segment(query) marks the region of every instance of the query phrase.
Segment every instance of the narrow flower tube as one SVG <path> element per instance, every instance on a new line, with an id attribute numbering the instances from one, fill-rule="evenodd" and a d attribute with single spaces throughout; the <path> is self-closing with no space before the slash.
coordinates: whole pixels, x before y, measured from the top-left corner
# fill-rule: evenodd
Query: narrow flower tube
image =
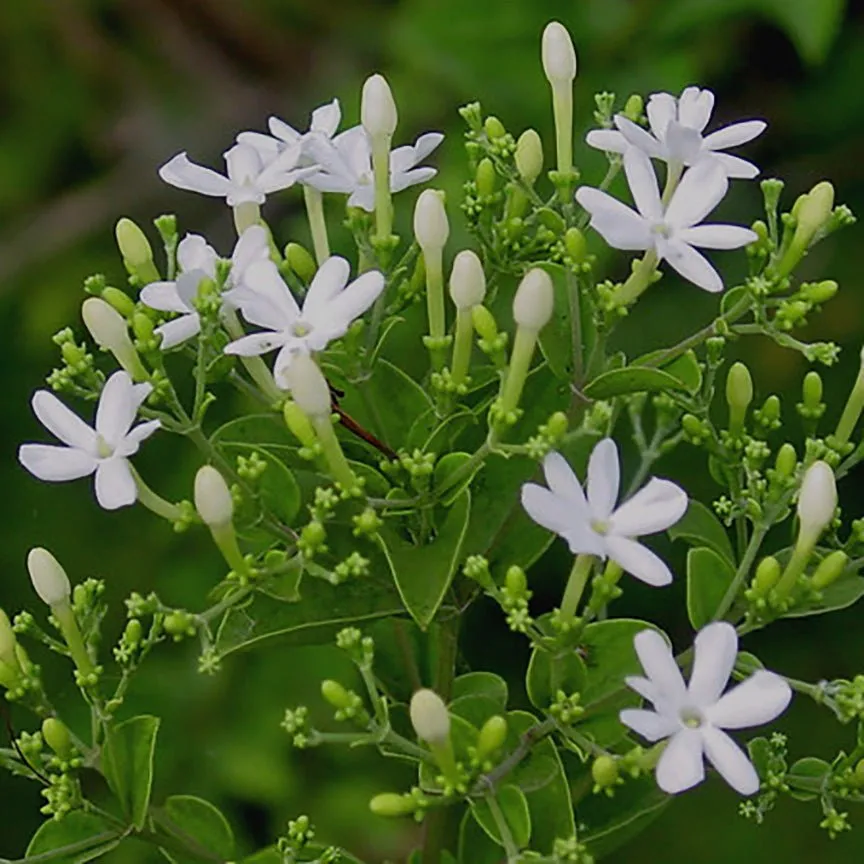
<path id="1" fill-rule="evenodd" d="M 248 567 L 238 544 L 232 521 L 234 507 L 230 489 L 219 471 L 211 466 L 202 466 L 196 474 L 194 486 L 194 498 L 196 510 L 204 523 L 208 526 L 214 541 L 228 564 L 237 574 L 244 574 L 248 572 Z"/>
<path id="2" fill-rule="evenodd" d="M 363 86 L 361 102 L 361 122 L 371 145 L 375 193 L 375 235 L 378 240 L 385 240 L 391 236 L 393 219 L 390 176 L 390 152 L 392 139 L 398 120 L 397 109 L 388 83 L 382 75 L 376 74 L 368 78 Z"/>
<path id="3" fill-rule="evenodd" d="M 834 444 L 840 446 L 847 444 L 864 408 L 864 348 L 860 355 L 860 364 L 858 374 L 834 434 Z"/>
<path id="4" fill-rule="evenodd" d="M 822 181 L 814 186 L 807 194 L 802 196 L 792 209 L 797 222 L 792 239 L 777 268 L 779 275 L 784 276 L 789 274 L 801 260 L 817 235 L 824 227 L 831 215 L 834 204 L 834 188 L 830 182 Z"/>
<path id="5" fill-rule="evenodd" d="M 449 283 L 451 297 L 456 307 L 456 321 L 451 373 L 452 381 L 457 387 L 465 381 L 470 363 L 473 334 L 473 310 L 484 301 L 486 290 L 486 282 L 482 264 L 478 256 L 472 250 L 462 250 L 454 260 Z"/>
<path id="6" fill-rule="evenodd" d="M 418 198 L 414 214 L 414 233 L 423 255 L 426 285 L 428 323 L 429 321 L 429 344 L 434 368 L 439 369 L 444 365 L 444 341 L 446 337 L 446 325 L 444 299 L 443 250 L 449 235 L 449 226 L 441 192 L 428 189 L 422 192 Z"/>
<path id="7" fill-rule="evenodd" d="M 149 377 L 130 338 L 127 321 L 108 303 L 101 298 L 91 297 L 83 302 L 81 310 L 82 318 L 92 337 L 99 347 L 111 353 L 134 381 L 144 381 Z"/>
<path id="8" fill-rule="evenodd" d="M 543 32 L 541 50 L 544 72 L 552 88 L 553 106 L 556 134 L 557 167 L 559 172 L 568 173 L 572 170 L 573 102 L 572 86 L 576 75 L 576 55 L 570 35 L 562 24 L 553 21 L 548 24 Z"/>

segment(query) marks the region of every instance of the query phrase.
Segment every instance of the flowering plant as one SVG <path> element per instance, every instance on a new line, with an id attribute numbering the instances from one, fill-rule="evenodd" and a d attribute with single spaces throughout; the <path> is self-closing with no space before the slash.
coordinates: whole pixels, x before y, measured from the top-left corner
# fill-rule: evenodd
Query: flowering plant
<path id="1" fill-rule="evenodd" d="M 597 96 L 597 126 L 586 142 L 607 154 L 607 174 L 595 188 L 573 167 L 572 104 L 577 59 L 567 30 L 553 22 L 542 33 L 542 63 L 553 94 L 556 164 L 543 181 L 543 143 L 532 129 L 515 139 L 476 103 L 462 109 L 470 174 L 461 206 L 476 247 L 459 251 L 445 279 L 450 216 L 442 193 L 426 187 L 416 198 L 413 243 L 393 235 L 394 196 L 435 177 L 427 161 L 443 139 L 433 132 L 394 150 L 398 111 L 386 79 L 374 74 L 363 86 L 360 126 L 341 131 L 337 101 L 316 110 L 307 133 L 271 117 L 268 134 L 243 131 L 226 154 L 225 176 L 178 154 L 159 170 L 166 183 L 227 202 L 238 234 L 230 259 L 165 215 L 154 223 L 165 250 L 158 263 L 145 232 L 126 218 L 116 228 L 129 291 L 91 278 L 81 316 L 98 355 L 69 328 L 56 336 L 64 364 L 53 372 L 31 403 L 38 419 L 61 444 L 24 443 L 20 464 L 41 481 L 66 482 L 94 474 L 96 499 L 108 511 L 138 503 L 179 530 L 208 530 L 227 565 L 196 610 L 172 606 L 171 587 L 126 598 L 127 624 L 110 651 L 103 648 L 104 585 L 93 578 L 74 585 L 48 549 L 33 548 L 26 563 L 36 594 L 51 609 L 45 629 L 30 612 L 0 616 L 0 686 L 41 724 L 0 751 L 3 767 L 43 786 L 46 817 L 25 854 L 32 861 L 89 861 L 135 840 L 150 843 L 172 861 L 358 862 L 349 850 L 319 842 L 304 815 L 264 849 L 237 849 L 230 826 L 215 805 L 182 790 L 162 801 L 151 800 L 160 718 L 126 712 L 126 690 L 151 652 L 197 637 L 200 673 L 216 675 L 238 650 L 267 652 L 281 641 L 335 642 L 356 667 L 359 690 L 330 678 L 321 682 L 321 705 L 290 707 L 281 723 L 295 747 L 364 746 L 413 765 L 414 783 L 371 798 L 372 814 L 421 822 L 411 862 L 592 862 L 631 838 L 674 797 L 703 781 L 709 764 L 745 801 L 741 812 L 761 821 L 783 794 L 816 802 L 831 837 L 850 826 L 846 806 L 864 801 L 864 676 L 809 684 L 767 668 L 738 641 L 776 621 L 844 609 L 864 596 L 864 520 L 840 521 L 836 485 L 864 456 L 855 432 L 864 403 L 864 360 L 835 430 L 821 430 L 822 384 L 815 370 L 803 382 L 801 442 L 781 437 L 781 402 L 771 394 L 754 408 L 754 382 L 745 364 L 728 359 L 738 338 L 758 334 L 829 367 L 837 346 L 800 341 L 791 333 L 838 291 L 834 281 L 799 282 L 793 274 L 814 244 L 854 219 L 823 181 L 780 212 L 781 181 L 761 181 L 766 216 L 749 226 L 703 223 L 734 184 L 754 180 L 757 166 L 727 151 L 766 132 L 763 120 L 744 121 L 707 134 L 714 95 L 697 88 L 628 99 L 619 113 L 611 93 Z M 677 343 L 631 358 L 614 343 L 617 326 L 656 282 L 675 276 L 720 296 L 715 319 Z M 464 669 L 459 628 L 466 609 L 486 597 L 526 648 L 525 695 L 511 694 L 500 670 Z M 831 761 L 789 750 L 783 735 L 749 738 L 745 749 L 728 733 L 769 724 L 784 712 L 794 696 L 814 701 L 858 732 Z M 169 502 L 149 487 L 131 460 L 156 435 L 184 437 L 202 456 L 189 501 Z M 616 615 L 616 602 L 632 582 L 625 573 L 661 592 L 683 581 L 693 645 L 677 653 L 655 623 Z M 68 658 L 91 723 L 61 716 L 26 646 L 34 641 Z M 301 186 L 315 253 L 277 236 L 261 215 L 268 196 Z M 680 448 L 696 448 L 722 491 L 706 504 L 688 495 L 686 480 L 649 477 L 658 461 Z M 560 536 L 574 557 L 555 609 L 532 607 L 529 570 Z M 331 255 L 323 195 L 347 196 L 347 225 L 356 241 L 357 257 Z M 701 250 L 739 251 L 748 275 L 730 285 Z M 603 246 L 642 253 L 623 280 L 604 278 Z M 663 533 L 689 547 L 682 573 L 652 547 Z M 634 208 L 608 191 L 622 168 Z M 93 426 L 69 407 L 73 401 L 97 403 Z M 771 530 L 792 525 L 794 543 L 784 546 Z M 231 414 L 212 421 L 214 401 Z"/>

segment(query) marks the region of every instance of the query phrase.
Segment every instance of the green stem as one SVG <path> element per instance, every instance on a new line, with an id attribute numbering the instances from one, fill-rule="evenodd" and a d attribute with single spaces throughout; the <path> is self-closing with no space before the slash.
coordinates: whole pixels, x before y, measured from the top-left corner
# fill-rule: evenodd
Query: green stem
<path id="1" fill-rule="evenodd" d="M 572 169 L 573 143 L 573 100 L 572 83 L 553 84 L 553 110 L 556 135 L 556 147 L 557 169 L 563 174 L 569 173 Z"/>
<path id="2" fill-rule="evenodd" d="M 430 338 L 435 341 L 430 350 L 433 367 L 438 371 L 445 365 L 446 356 L 441 345 L 446 335 L 446 326 L 444 297 L 443 250 L 435 249 L 430 256 L 423 252 L 426 280 L 427 310 Z"/>
<path id="3" fill-rule="evenodd" d="M 539 332 L 519 325 L 516 331 L 510 362 L 502 388 L 501 403 L 502 413 L 506 415 L 518 407 L 523 388 L 528 374 Z"/>
<path id="4" fill-rule="evenodd" d="M 375 237 L 379 240 L 388 240 L 392 233 L 393 212 L 390 185 L 390 136 L 381 135 L 375 137 L 372 141 L 372 160 L 375 189 Z"/>
<path id="5" fill-rule="evenodd" d="M 856 425 L 864 407 L 864 366 L 862 366 L 851 391 L 834 434 L 836 444 L 843 445 L 847 443 Z"/>
<path id="6" fill-rule="evenodd" d="M 584 384 L 582 320 L 581 322 L 581 307 L 578 278 L 572 271 L 568 270 L 566 277 L 567 293 L 571 327 L 571 347 L 573 366 L 573 380 L 576 387 L 581 389 Z"/>
<path id="7" fill-rule="evenodd" d="M 249 568 L 238 545 L 237 537 L 231 522 L 225 525 L 213 526 L 210 529 L 213 539 L 231 569 L 240 576 L 249 576 Z"/>
<path id="8" fill-rule="evenodd" d="M 722 620 L 733 604 L 754 562 L 763 541 L 768 532 L 770 523 L 762 523 L 755 528 L 732 581 L 712 617 L 712 621 Z"/>
<path id="9" fill-rule="evenodd" d="M 129 463 L 130 471 L 135 482 L 139 502 L 148 509 L 157 515 L 171 522 L 178 522 L 183 520 L 183 513 L 179 507 L 163 498 L 153 491 L 143 480 L 135 468 Z"/>
<path id="10" fill-rule="evenodd" d="M 345 457 L 335 432 L 329 415 L 310 418 L 319 440 L 324 455 L 334 480 L 339 483 L 345 491 L 353 489 L 359 484 Z"/>
<path id="11" fill-rule="evenodd" d="M 314 252 L 319 268 L 330 256 L 329 241 L 323 207 L 323 194 L 318 190 L 304 183 L 304 201 L 311 232 Z"/>
<path id="12" fill-rule="evenodd" d="M 471 308 L 457 308 L 451 375 L 452 381 L 457 387 L 465 381 L 469 369 L 473 340 L 473 325 Z"/>
<path id="13" fill-rule="evenodd" d="M 798 541 L 782 575 L 775 587 L 776 596 L 780 599 L 787 597 L 794 589 L 800 576 L 804 571 L 818 537 L 811 538 L 799 536 Z"/>
<path id="14" fill-rule="evenodd" d="M 618 288 L 612 299 L 616 306 L 627 306 L 635 302 L 650 285 L 659 260 L 656 250 L 652 249 L 647 251 L 626 281 Z"/>
<path id="15" fill-rule="evenodd" d="M 560 617 L 562 621 L 570 621 L 575 617 L 578 606 L 588 580 L 594 560 L 594 556 L 587 554 L 576 555 L 564 592 L 560 609 Z"/>
<path id="16" fill-rule="evenodd" d="M 94 671 L 94 667 L 86 648 L 71 605 L 67 602 L 52 607 L 52 612 L 58 623 L 72 659 L 81 676 L 90 676 Z"/>
<path id="17" fill-rule="evenodd" d="M 485 800 L 488 805 L 499 832 L 501 842 L 504 847 L 508 864 L 512 864 L 519 860 L 519 850 L 516 844 L 509 826 L 494 794 L 490 792 L 486 796 Z"/>
<path id="18" fill-rule="evenodd" d="M 256 356 L 240 356 L 240 360 L 250 376 L 262 392 L 274 403 L 282 402 L 286 395 L 277 386 L 270 371 L 262 359 Z M 238 340 L 245 335 L 241 324 L 234 310 L 223 306 L 223 320 L 227 331 L 233 340 Z"/>

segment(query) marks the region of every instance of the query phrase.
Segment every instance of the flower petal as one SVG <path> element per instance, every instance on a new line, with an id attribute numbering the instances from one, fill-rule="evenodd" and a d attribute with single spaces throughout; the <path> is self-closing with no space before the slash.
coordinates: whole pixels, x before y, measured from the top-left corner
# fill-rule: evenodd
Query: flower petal
<path id="1" fill-rule="evenodd" d="M 134 420 L 138 406 L 133 400 L 133 382 L 127 373 L 121 370 L 111 375 L 104 386 L 100 396 L 95 419 L 95 430 L 113 450 L 129 430 Z"/>
<path id="2" fill-rule="evenodd" d="M 703 131 L 709 120 L 714 106 L 714 95 L 712 91 L 692 86 L 684 89 L 678 100 L 678 119 L 681 124 L 690 127 L 700 133 Z"/>
<path id="3" fill-rule="evenodd" d="M 208 168 L 194 164 L 188 158 L 184 151 L 175 156 L 161 167 L 158 172 L 161 179 L 171 185 L 184 190 L 196 192 L 213 197 L 226 197 L 231 193 L 232 184 L 227 178 Z"/>
<path id="4" fill-rule="evenodd" d="M 733 789 L 743 795 L 753 795 L 759 790 L 760 784 L 758 774 L 749 759 L 737 744 L 724 731 L 705 725 L 701 730 L 705 756 Z"/>
<path id="5" fill-rule="evenodd" d="M 760 173 L 760 169 L 752 163 L 742 158 L 725 153 L 708 151 L 712 153 L 711 158 L 722 167 L 727 177 L 734 179 L 753 179 Z"/>
<path id="6" fill-rule="evenodd" d="M 706 136 L 703 141 L 704 147 L 710 150 L 721 150 L 747 143 L 762 134 L 767 127 L 767 123 L 760 120 L 754 120 L 735 123 L 717 130 Z"/>
<path id="7" fill-rule="evenodd" d="M 650 225 L 643 216 L 605 192 L 591 187 L 583 186 L 578 189 L 575 196 L 577 201 L 591 216 L 591 225 L 611 247 L 624 250 L 645 250 L 653 247 L 654 241 Z"/>
<path id="8" fill-rule="evenodd" d="M 700 630 L 694 641 L 694 661 L 687 692 L 700 710 L 707 711 L 720 697 L 730 678 L 737 654 L 738 638 L 734 627 L 727 622 L 720 621 L 709 624 Z"/>
<path id="9" fill-rule="evenodd" d="M 121 445 L 116 452 L 121 456 L 129 456 L 134 454 L 138 449 L 141 443 L 157 431 L 162 425 L 159 419 L 142 422 L 134 427 L 125 437 Z"/>
<path id="10" fill-rule="evenodd" d="M 677 100 L 671 94 L 665 93 L 651 94 L 646 108 L 646 112 L 652 133 L 659 142 L 664 140 L 668 123 L 677 118 L 678 111 Z"/>
<path id="11" fill-rule="evenodd" d="M 321 133 L 331 138 L 335 134 L 341 120 L 341 110 L 339 100 L 335 98 L 329 103 L 317 108 L 312 112 L 310 126 L 310 131 Z"/>
<path id="12" fill-rule="evenodd" d="M 269 245 L 267 231 L 260 225 L 252 225 L 245 230 L 236 243 L 232 255 L 231 284 L 235 287 L 241 287 L 244 283 L 246 270 L 253 262 L 269 258 Z"/>
<path id="13" fill-rule="evenodd" d="M 41 480 L 52 482 L 62 482 L 87 476 L 95 471 L 98 463 L 97 459 L 84 451 L 76 448 L 51 445 L 33 444 L 23 444 L 19 449 L 18 457 L 21 464 L 32 474 Z"/>
<path id="14" fill-rule="evenodd" d="M 652 743 L 673 735 L 681 726 L 676 720 L 653 711 L 641 709 L 624 709 L 619 714 L 620 722 Z"/>
<path id="15" fill-rule="evenodd" d="M 676 237 L 689 245 L 702 248 L 719 249 L 736 249 L 754 242 L 758 239 L 758 235 L 750 229 L 740 226 L 720 224 L 705 224 L 679 230 Z"/>
<path id="16" fill-rule="evenodd" d="M 275 139 L 280 136 L 274 137 L 266 134 L 250 131 L 239 133 L 236 138 L 237 143 L 252 147 L 257 150 L 262 163 L 266 164 L 273 160 L 278 156 L 280 149 L 280 141 Z"/>
<path id="17" fill-rule="evenodd" d="M 96 469 L 95 486 L 97 501 L 104 509 L 112 510 L 133 504 L 137 498 L 137 489 L 127 459 L 120 457 L 115 457 L 101 462 Z"/>
<path id="18" fill-rule="evenodd" d="M 268 127 L 271 134 L 274 138 L 278 139 L 284 143 L 291 145 L 296 144 L 302 138 L 302 134 L 287 123 L 276 116 L 272 116 L 268 118 Z M 240 135 L 237 140 L 240 141 Z"/>
<path id="19" fill-rule="evenodd" d="M 521 502 L 523 507 L 532 520 L 546 529 L 563 536 L 573 521 L 567 507 L 567 501 L 546 488 L 534 483 L 524 483 L 521 489 Z"/>
<path id="20" fill-rule="evenodd" d="M 193 270 L 202 270 L 209 278 L 215 278 L 215 264 L 218 257 L 213 247 L 209 245 L 203 236 L 189 233 L 179 244 L 177 250 L 177 260 L 182 272 L 187 272 Z"/>
<path id="21" fill-rule="evenodd" d="M 726 729 L 738 729 L 763 724 L 776 718 L 787 708 L 792 696 L 791 688 L 782 677 L 766 670 L 759 670 L 750 677 L 727 692 L 705 713 L 708 720 L 718 727 Z"/>
<path id="22" fill-rule="evenodd" d="M 281 330 L 269 332 L 249 334 L 237 340 L 231 342 L 223 349 L 225 354 L 244 356 L 255 356 L 267 353 L 284 345 L 290 336 Z"/>
<path id="23" fill-rule="evenodd" d="M 716 207 L 728 190 L 728 180 L 723 169 L 717 162 L 716 158 L 704 159 L 685 172 L 666 210 L 665 221 L 670 225 L 679 229 L 693 226 L 699 223 Z"/>
<path id="24" fill-rule="evenodd" d="M 656 587 L 662 587 L 671 583 L 673 578 L 668 566 L 653 552 L 645 546 L 632 539 L 620 536 L 608 535 L 604 538 L 608 556 L 622 567 L 622 569 L 649 585 Z"/>
<path id="25" fill-rule="evenodd" d="M 430 181 L 437 173 L 437 169 L 430 167 L 419 167 L 406 171 L 391 174 L 390 188 L 392 193 L 396 193 L 401 191 L 414 185 L 418 185 Z"/>
<path id="26" fill-rule="evenodd" d="M 34 413 L 41 423 L 61 441 L 71 447 L 76 448 L 95 454 L 97 443 L 96 432 L 49 391 L 40 390 L 35 393 L 31 402 Z"/>
<path id="27" fill-rule="evenodd" d="M 284 390 L 291 390 L 287 372 L 294 358 L 301 354 L 309 354 L 308 346 L 305 340 L 296 338 L 291 338 L 281 349 L 277 355 L 274 363 L 273 372 L 274 379 L 277 386 Z"/>
<path id="28" fill-rule="evenodd" d="M 250 290 L 249 295 L 244 292 L 240 305 L 243 316 L 249 322 L 274 331 L 289 329 L 299 317 L 300 309 L 289 288 L 283 281 L 275 264 L 268 259 L 253 262 L 245 271 L 244 280 L 245 284 Z"/>
<path id="29" fill-rule="evenodd" d="M 653 478 L 645 486 L 612 513 L 610 520 L 610 532 L 629 537 L 637 537 L 665 530 L 676 523 L 684 514 L 687 508 L 688 500 L 686 492 L 674 483 L 665 479 Z"/>
<path id="30" fill-rule="evenodd" d="M 616 126 L 627 145 L 620 152 L 625 153 L 632 147 L 649 156 L 659 158 L 664 154 L 664 147 L 654 136 L 635 123 L 624 116 L 619 114 L 613 118 Z"/>
<path id="31" fill-rule="evenodd" d="M 625 676 L 625 683 L 644 699 L 654 703 L 660 698 L 658 689 L 648 678 L 640 676 Z"/>
<path id="32" fill-rule="evenodd" d="M 705 777 L 702 736 L 698 730 L 690 729 L 680 729 L 670 740 L 657 765 L 656 778 L 659 788 L 670 794 L 678 794 L 700 783 Z"/>
<path id="33" fill-rule="evenodd" d="M 431 132 L 423 134 L 417 138 L 413 146 L 416 154 L 417 162 L 420 162 L 433 152 L 443 141 L 445 137 L 444 134 L 437 132 Z"/>
<path id="34" fill-rule="evenodd" d="M 704 290 L 714 293 L 722 291 L 724 287 L 721 277 L 706 258 L 682 240 L 672 239 L 658 247 L 658 251 L 678 273 L 686 279 Z"/>
<path id="35" fill-rule="evenodd" d="M 203 269 L 192 269 L 181 273 L 178 278 L 175 284 L 177 294 L 180 300 L 184 305 L 183 312 L 188 313 L 195 311 L 194 301 L 197 297 L 199 287 L 202 281 L 208 277 Z"/>
<path id="36" fill-rule="evenodd" d="M 328 340 L 344 335 L 351 323 L 369 309 L 384 289 L 385 283 L 383 274 L 378 271 L 368 271 L 352 282 L 327 305 L 323 312 L 326 317 L 325 325 L 321 329 L 328 333 Z M 318 319 L 318 315 L 313 320 L 317 329 L 320 325 Z"/>
<path id="37" fill-rule="evenodd" d="M 663 217 L 663 211 L 656 176 L 649 157 L 642 150 L 632 147 L 627 150 L 624 155 L 624 167 L 629 186 L 639 213 L 645 218 L 653 222 L 659 222 Z"/>
<path id="38" fill-rule="evenodd" d="M 590 146 L 603 151 L 608 152 L 623 154 L 630 143 L 620 131 L 609 129 L 597 129 L 589 131 L 586 137 L 586 143 Z"/>
<path id="39" fill-rule="evenodd" d="M 351 193 L 346 206 L 360 208 L 370 213 L 374 211 L 374 205 L 375 197 L 374 186 L 367 184 L 358 185 Z"/>
<path id="40" fill-rule="evenodd" d="M 668 160 L 690 165 L 698 161 L 702 152 L 702 139 L 699 131 L 679 122 L 673 121 L 668 126 L 665 140 Z"/>
<path id="41" fill-rule="evenodd" d="M 574 514 L 587 521 L 589 517 L 588 505 L 581 484 L 564 456 L 554 450 L 544 457 L 543 468 L 545 479 L 550 490 L 556 495 L 566 500 Z"/>
<path id="42" fill-rule="evenodd" d="M 610 518 L 619 494 L 620 478 L 620 465 L 617 447 L 613 439 L 605 438 L 595 446 L 589 459 L 587 474 L 587 497 L 591 518 L 604 523 Z"/>
<path id="43" fill-rule="evenodd" d="M 141 291 L 139 299 L 148 307 L 161 311 L 181 313 L 188 313 L 189 309 L 179 296 L 175 282 L 165 281 L 158 281 L 146 285 Z"/>
<path id="44" fill-rule="evenodd" d="M 161 350 L 168 350 L 181 344 L 192 338 L 200 332 L 200 318 L 198 313 L 194 312 L 165 323 L 156 328 L 155 332 L 162 337 Z"/>
<path id="45" fill-rule="evenodd" d="M 683 678 L 665 638 L 657 630 L 645 629 L 634 636 L 634 646 L 638 657 L 648 679 L 657 688 L 658 694 L 665 698 L 683 700 L 687 695 Z"/>
<path id="46" fill-rule="evenodd" d="M 302 309 L 302 314 L 305 319 L 313 319 L 326 312 L 327 306 L 345 287 L 350 276 L 350 266 L 347 260 L 339 256 L 331 256 L 317 270 L 306 295 Z"/>

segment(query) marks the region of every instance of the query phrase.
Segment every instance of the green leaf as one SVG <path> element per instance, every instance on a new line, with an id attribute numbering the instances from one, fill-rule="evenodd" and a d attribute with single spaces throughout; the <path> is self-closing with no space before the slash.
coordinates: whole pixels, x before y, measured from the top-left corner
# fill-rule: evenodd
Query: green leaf
<path id="1" fill-rule="evenodd" d="M 237 417 L 218 428 L 210 435 L 210 442 L 215 446 L 235 444 L 250 444 L 270 448 L 289 447 L 293 449 L 298 447 L 298 443 L 289 431 L 280 415 L 272 413 Z"/>
<path id="2" fill-rule="evenodd" d="M 102 771 L 110 787 L 118 799 L 125 815 L 138 830 L 142 829 L 146 821 L 153 780 L 153 763 L 160 718 L 142 714 L 108 729 L 102 751 Z"/>
<path id="3" fill-rule="evenodd" d="M 458 844 L 458 860 L 464 864 L 501 864 L 502 859 L 501 846 L 493 840 L 474 818 L 472 809 L 468 809 L 464 814 L 460 826 Z"/>
<path id="4" fill-rule="evenodd" d="M 720 309 L 722 314 L 726 314 L 742 300 L 749 295 L 748 289 L 743 286 L 736 286 L 729 290 L 724 292 L 721 298 Z"/>
<path id="5" fill-rule="evenodd" d="M 451 452 L 442 457 L 435 465 L 433 476 L 433 493 L 449 480 L 451 476 L 471 460 L 470 454 L 462 452 Z M 446 493 L 441 499 L 442 504 L 449 506 L 462 491 L 468 487 L 476 474 L 483 467 L 479 462 L 475 467 L 450 489 Z"/>
<path id="6" fill-rule="evenodd" d="M 698 630 L 713 619 L 727 591 L 734 580 L 735 570 L 727 560 L 709 547 L 698 547 L 689 549 L 687 557 L 687 604 L 688 616 L 693 627 Z"/>
<path id="7" fill-rule="evenodd" d="M 826 790 L 826 782 L 831 774 L 831 766 L 827 761 L 814 757 L 805 757 L 793 763 L 785 777 L 790 786 L 790 794 L 798 800 L 806 801 L 815 799 Z"/>
<path id="8" fill-rule="evenodd" d="M 234 856 L 234 838 L 231 828 L 224 816 L 215 806 L 203 799 L 187 795 L 176 795 L 168 798 L 162 810 L 157 813 L 156 820 L 160 827 L 177 838 L 190 848 L 190 853 L 200 853 L 185 855 L 174 851 L 168 852 L 161 850 L 166 857 L 177 864 L 198 864 L 203 856 L 227 861 Z"/>
<path id="9" fill-rule="evenodd" d="M 784 617 L 797 618 L 821 614 L 846 608 L 852 605 L 864 596 L 864 577 L 851 575 L 841 577 L 822 591 L 822 598 L 819 603 L 805 608 L 795 609 Z"/>
<path id="10" fill-rule="evenodd" d="M 687 510 L 682 518 L 667 530 L 671 539 L 681 539 L 693 546 L 704 546 L 710 548 L 721 556 L 731 565 L 735 566 L 735 557 L 732 545 L 725 527 L 714 514 L 709 507 L 694 499 L 690 499 Z"/>
<path id="11" fill-rule="evenodd" d="M 546 711 L 555 699 L 556 693 L 560 690 L 566 694 L 581 693 L 586 683 L 587 670 L 580 656 L 571 648 L 555 654 L 538 646 L 532 652 L 526 676 L 526 688 L 530 700 L 536 708 Z"/>
<path id="12" fill-rule="evenodd" d="M 632 366 L 637 367 L 646 367 L 659 369 L 679 380 L 685 389 L 692 393 L 697 392 L 701 387 L 703 378 L 702 371 L 695 353 L 692 349 L 685 352 L 670 361 L 662 362 L 662 358 L 666 355 L 668 349 L 659 349 L 641 356 L 634 360 Z"/>
<path id="13" fill-rule="evenodd" d="M 469 696 L 482 696 L 489 699 L 497 704 L 500 710 L 505 710 L 508 699 L 508 688 L 504 679 L 494 673 L 479 671 L 464 674 L 456 677 L 453 683 L 452 692 L 453 699 Z"/>
<path id="14" fill-rule="evenodd" d="M 379 539 L 404 606 L 423 630 L 429 625 L 443 600 L 455 574 L 462 552 L 462 547 L 468 525 L 470 512 L 470 493 L 466 488 L 448 510 L 437 536 L 432 543 L 420 546 L 415 545 L 403 539 L 392 529 L 386 526 L 380 532 Z"/>
<path id="15" fill-rule="evenodd" d="M 553 314 L 548 324 L 541 330 L 539 340 L 542 353 L 554 375 L 568 382 L 572 381 L 575 373 L 573 358 L 571 316 L 569 292 L 571 279 L 573 284 L 572 291 L 579 297 L 575 274 L 569 273 L 559 265 L 543 264 L 542 267 L 552 278 L 554 293 Z"/>
<path id="16" fill-rule="evenodd" d="M 843 0 L 761 0 L 765 12 L 775 18 L 776 22 L 784 29 L 803 59 L 810 64 L 819 64 L 825 60 L 831 47 L 840 31 L 846 6 Z"/>
<path id="17" fill-rule="evenodd" d="M 527 800 L 521 789 L 513 785 L 503 785 L 498 790 L 494 797 L 500 811 L 499 817 L 503 819 L 517 848 L 524 848 L 529 844 L 531 833 L 531 820 Z M 472 810 L 474 817 L 491 839 L 503 846 L 500 829 L 490 804 L 486 799 L 473 803 Z"/>
<path id="18" fill-rule="evenodd" d="M 650 392 L 687 389 L 686 384 L 667 372 L 649 367 L 630 366 L 605 372 L 588 383 L 584 389 L 584 395 L 596 401 L 637 392 Z"/>
<path id="19" fill-rule="evenodd" d="M 60 821 L 51 819 L 43 823 L 32 837 L 25 854 L 26 860 L 37 858 L 39 862 L 51 862 L 51 864 L 81 864 L 98 858 L 116 847 L 122 839 L 115 830 L 111 829 L 103 819 L 93 814 L 76 810 L 69 813 Z"/>

